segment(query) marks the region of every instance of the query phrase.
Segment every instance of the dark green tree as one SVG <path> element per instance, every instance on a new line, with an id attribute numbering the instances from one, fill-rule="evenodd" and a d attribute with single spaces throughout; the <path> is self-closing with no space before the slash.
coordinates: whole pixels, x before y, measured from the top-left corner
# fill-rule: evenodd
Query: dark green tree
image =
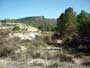
<path id="1" fill-rule="evenodd" d="M 90 19 L 89 20 L 90 16 L 89 13 L 88 13 L 83 10 L 81 12 L 77 17 L 78 17 L 78 21 L 79 23 L 89 21 Z"/>
<path id="2" fill-rule="evenodd" d="M 64 34 L 65 29 L 66 31 L 66 27 L 65 22 L 66 24 L 65 19 L 65 14 L 63 12 L 61 15 L 57 20 L 58 24 L 57 22 L 57 26 L 56 30 L 59 32 L 60 32 L 61 36 L 65 35 Z"/>
<path id="3" fill-rule="evenodd" d="M 78 24 L 77 29 L 78 27 L 78 32 L 81 38 L 87 38 L 85 37 L 90 38 L 90 17 L 89 13 L 85 12 L 86 11 L 81 11 L 81 13 L 77 16 L 78 18 Z"/>
<path id="4" fill-rule="evenodd" d="M 72 10 L 74 9 L 70 7 L 66 9 L 64 14 L 63 12 L 61 15 L 57 20 L 58 24 L 57 25 L 57 31 L 60 32 L 61 36 L 68 36 L 72 34 L 76 31 L 76 26 L 77 22 L 76 13 Z"/>

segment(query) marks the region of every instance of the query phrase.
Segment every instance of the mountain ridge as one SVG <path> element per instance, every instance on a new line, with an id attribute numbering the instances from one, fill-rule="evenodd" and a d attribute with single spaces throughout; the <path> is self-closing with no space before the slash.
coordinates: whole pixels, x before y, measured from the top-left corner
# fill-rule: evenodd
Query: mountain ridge
<path id="1" fill-rule="evenodd" d="M 17 21 L 22 22 L 26 22 L 31 21 L 35 23 L 45 23 L 46 22 L 50 24 L 56 24 L 57 23 L 56 19 L 52 18 L 53 19 L 49 18 L 45 18 L 44 16 L 30 16 L 32 17 L 27 17 L 16 19 Z"/>
<path id="2" fill-rule="evenodd" d="M 26 17 L 15 19 L 6 19 L 0 20 L 2 22 L 16 22 L 17 23 L 18 22 L 23 23 L 32 22 L 36 24 L 48 23 L 49 24 L 56 24 L 57 22 L 57 20 L 53 18 L 46 18 L 43 16 L 29 16 L 31 17 Z"/>

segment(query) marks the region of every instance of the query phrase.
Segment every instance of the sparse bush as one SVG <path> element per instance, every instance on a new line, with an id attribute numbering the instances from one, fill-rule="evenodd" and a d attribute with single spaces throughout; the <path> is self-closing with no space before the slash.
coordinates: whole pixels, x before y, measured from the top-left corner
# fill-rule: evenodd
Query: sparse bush
<path id="1" fill-rule="evenodd" d="M 15 26 L 13 29 L 13 31 L 17 31 L 16 32 L 20 31 L 20 27 L 19 26 Z"/>
<path id="2" fill-rule="evenodd" d="M 4 34 L 0 34 L 0 57 L 4 56 L 5 57 L 16 49 L 18 47 L 15 45 L 18 45 L 16 41 L 14 39 L 10 39 L 8 38 L 8 34 L 2 33 Z"/>
<path id="3" fill-rule="evenodd" d="M 64 54 L 61 54 L 60 56 L 60 60 L 66 62 L 73 62 L 72 59 L 73 58 Z"/>

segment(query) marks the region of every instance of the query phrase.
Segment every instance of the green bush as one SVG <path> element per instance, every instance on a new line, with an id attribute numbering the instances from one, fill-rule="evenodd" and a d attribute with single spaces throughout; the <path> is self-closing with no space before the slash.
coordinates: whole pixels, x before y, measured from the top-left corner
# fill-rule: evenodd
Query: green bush
<path id="1" fill-rule="evenodd" d="M 20 31 L 20 27 L 19 26 L 15 26 L 13 29 L 13 31 Z"/>

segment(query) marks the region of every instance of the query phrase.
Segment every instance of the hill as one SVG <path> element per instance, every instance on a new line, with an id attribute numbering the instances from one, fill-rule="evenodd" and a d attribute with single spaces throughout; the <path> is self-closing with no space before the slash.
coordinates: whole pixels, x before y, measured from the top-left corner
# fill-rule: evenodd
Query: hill
<path id="1" fill-rule="evenodd" d="M 16 19 L 17 22 L 23 22 L 21 23 L 26 22 L 31 22 L 40 24 L 44 23 L 55 24 L 57 23 L 56 19 L 50 19 L 46 18 L 43 16 L 31 16 L 33 17 L 28 17 Z"/>

